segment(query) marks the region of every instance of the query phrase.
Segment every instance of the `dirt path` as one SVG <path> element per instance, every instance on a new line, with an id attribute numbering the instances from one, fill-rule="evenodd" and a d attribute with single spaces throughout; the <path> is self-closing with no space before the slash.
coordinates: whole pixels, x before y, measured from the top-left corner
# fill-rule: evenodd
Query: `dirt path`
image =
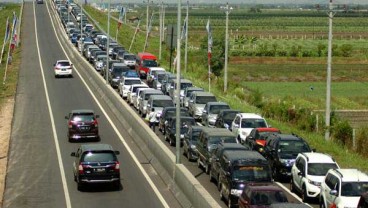
<path id="1" fill-rule="evenodd" d="M 4 192 L 5 188 L 5 183 L 7 168 L 8 156 L 9 144 L 11 132 L 11 125 L 13 116 L 14 104 L 14 99 L 12 98 L 7 100 L 6 100 L 2 106 L 0 106 L 0 207 L 2 207 L 3 197 Z"/>

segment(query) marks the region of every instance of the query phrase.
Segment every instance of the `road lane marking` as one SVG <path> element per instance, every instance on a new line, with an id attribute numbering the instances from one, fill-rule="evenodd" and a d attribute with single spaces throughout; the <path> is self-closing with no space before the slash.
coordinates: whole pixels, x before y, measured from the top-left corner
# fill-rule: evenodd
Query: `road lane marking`
<path id="1" fill-rule="evenodd" d="M 39 42 L 38 38 L 37 29 L 37 22 L 35 8 L 35 2 L 33 2 L 34 21 L 35 23 L 35 33 L 36 41 L 37 53 L 40 66 L 45 93 L 49 112 L 51 123 L 53 135 L 53 139 L 54 139 L 57 156 L 58 160 L 59 168 L 61 176 L 64 193 L 66 205 L 67 208 L 72 208 L 71 204 L 70 197 L 66 180 L 65 172 L 61 155 L 61 153 L 57 135 L 56 130 L 54 118 L 52 112 L 52 108 L 50 103 L 50 99 L 48 95 L 47 85 L 46 83 L 44 71 L 40 54 Z"/>
<path id="2" fill-rule="evenodd" d="M 170 207 L 167 203 L 162 195 L 140 163 L 139 161 L 130 148 L 124 138 L 120 133 L 117 128 L 100 103 L 87 84 L 84 79 L 80 74 L 76 67 L 74 67 L 74 71 L 76 72 L 94 100 L 107 119 L 117 135 L 132 158 L 135 163 L 142 173 L 160 201 L 164 207 L 168 208 Z M 57 35 L 57 32 L 53 21 L 52 18 L 51 19 L 51 21 L 55 35 L 58 41 L 58 42 L 67 58 L 70 60 L 70 59 L 59 38 Z M 48 4 L 46 4 L 49 15 L 51 17 L 51 14 L 49 9 Z M 58 18 L 57 15 L 56 18 Z"/>

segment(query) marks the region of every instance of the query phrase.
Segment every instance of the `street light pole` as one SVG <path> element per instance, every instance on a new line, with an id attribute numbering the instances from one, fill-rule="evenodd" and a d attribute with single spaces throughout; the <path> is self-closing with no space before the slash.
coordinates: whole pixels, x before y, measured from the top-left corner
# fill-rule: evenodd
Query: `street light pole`
<path id="1" fill-rule="evenodd" d="M 327 85 L 326 90 L 327 88 L 326 97 L 326 116 L 325 114 L 326 119 L 325 124 L 326 122 L 325 140 L 330 140 L 330 119 L 331 111 L 330 107 L 331 103 L 331 71 L 332 51 L 332 22 L 334 14 L 333 15 L 332 6 L 332 0 L 330 0 L 329 7 L 329 26 L 328 45 L 328 51 L 327 70 Z"/>
<path id="2" fill-rule="evenodd" d="M 160 40 L 159 45 L 159 60 L 161 61 L 162 44 L 162 33 L 163 25 L 162 27 L 163 17 L 163 3 L 162 1 L 160 6 L 159 13 L 159 34 L 160 32 L 159 36 L 160 38 L 159 42 Z"/>
<path id="3" fill-rule="evenodd" d="M 187 0 L 186 13 L 186 23 L 185 23 L 186 25 L 184 33 L 185 33 L 185 59 L 184 57 L 185 65 L 185 70 L 183 71 L 187 72 L 187 65 L 188 61 L 187 63 L 188 55 L 188 35 L 189 19 L 189 1 Z"/>
<path id="4" fill-rule="evenodd" d="M 108 32 L 107 37 L 108 35 L 107 40 L 107 45 L 106 49 L 107 55 L 107 59 L 106 63 L 107 63 L 105 74 L 106 78 L 106 84 L 109 84 L 108 80 L 109 66 L 109 52 L 110 36 L 110 20 L 111 0 L 109 0 L 108 5 L 108 20 L 107 31 L 108 29 L 107 34 Z"/>
<path id="5" fill-rule="evenodd" d="M 180 155 L 181 157 L 180 150 L 180 128 L 181 124 L 180 113 L 180 90 L 181 82 L 180 78 L 181 70 L 180 71 L 181 65 L 180 67 L 181 52 L 180 48 L 181 42 L 180 32 L 181 26 L 180 21 L 181 23 L 181 0 L 178 0 L 177 22 L 177 54 L 176 61 L 177 67 L 176 65 L 177 72 L 176 79 L 177 79 L 175 93 L 176 95 L 175 99 L 176 107 L 176 164 L 180 164 L 181 162 Z"/>
<path id="6" fill-rule="evenodd" d="M 227 92 L 227 88 L 228 80 L 227 82 L 228 76 L 227 78 L 228 72 L 228 44 L 229 40 L 228 29 L 228 18 L 230 11 L 228 3 L 227 2 L 226 8 L 226 12 L 225 10 L 226 16 L 226 26 L 225 43 L 225 54 L 224 71 L 224 92 Z"/>

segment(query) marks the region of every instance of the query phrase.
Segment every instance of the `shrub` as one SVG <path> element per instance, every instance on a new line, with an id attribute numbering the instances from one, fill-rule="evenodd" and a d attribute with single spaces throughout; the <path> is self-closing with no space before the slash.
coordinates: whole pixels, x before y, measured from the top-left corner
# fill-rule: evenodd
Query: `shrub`
<path id="1" fill-rule="evenodd" d="M 321 57 L 325 55 L 325 51 L 327 47 L 325 47 L 327 46 L 321 43 L 320 42 L 317 46 L 317 53 L 319 57 Z"/>
<path id="2" fill-rule="evenodd" d="M 263 96 L 262 92 L 258 89 L 257 89 L 253 91 L 249 94 L 248 98 L 248 102 L 252 105 L 256 106 L 258 108 L 262 108 L 263 106 L 264 105 L 262 96 Z"/>
<path id="3" fill-rule="evenodd" d="M 339 121 L 333 126 L 332 131 L 333 138 L 336 142 L 341 144 L 342 145 L 350 148 L 352 145 L 352 138 L 353 130 L 348 121 L 344 120 L 343 121 Z"/>
<path id="4" fill-rule="evenodd" d="M 344 57 L 350 57 L 353 49 L 353 46 L 350 44 L 344 44 L 340 47 L 341 55 Z"/>
<path id="5" fill-rule="evenodd" d="M 287 51 L 285 50 L 280 50 L 277 52 L 278 56 L 286 57 L 287 55 Z"/>
<path id="6" fill-rule="evenodd" d="M 358 130 L 356 136 L 356 141 L 357 147 L 356 151 L 360 154 L 364 156 L 368 156 L 368 127 L 365 127 Z"/>

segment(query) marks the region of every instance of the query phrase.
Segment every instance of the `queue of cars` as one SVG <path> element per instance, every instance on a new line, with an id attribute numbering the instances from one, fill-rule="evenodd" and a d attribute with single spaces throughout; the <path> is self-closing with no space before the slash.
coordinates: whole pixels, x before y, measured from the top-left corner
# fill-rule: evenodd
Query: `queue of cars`
<path id="1" fill-rule="evenodd" d="M 87 23 L 83 29 L 83 35 L 76 36 L 76 47 L 103 77 L 107 76 L 111 87 L 115 89 L 128 104 L 132 105 L 144 119 L 154 111 L 159 119 L 158 128 L 168 143 L 172 146 L 176 143 L 176 105 L 180 105 L 180 142 L 183 148 L 183 154 L 192 162 L 196 162 L 199 168 L 209 175 L 209 179 L 217 186 L 221 197 L 229 207 L 237 206 L 242 207 L 262 206 L 287 207 L 302 207 L 303 205 L 289 204 L 281 189 L 275 185 L 274 180 L 290 181 L 291 190 L 300 194 L 305 203 L 313 198 L 318 199 L 321 207 L 357 207 L 353 204 L 358 204 L 360 194 L 368 190 L 368 176 L 358 170 L 340 169 L 337 163 L 328 155 L 315 152 L 304 139 L 294 134 L 281 133 L 279 129 L 271 127 L 263 117 L 255 113 L 246 113 L 233 109 L 227 104 L 218 100 L 213 94 L 193 85 L 191 81 L 180 77 L 180 86 L 176 79 L 176 75 L 168 72 L 157 63 L 155 56 L 147 52 L 134 55 L 113 40 L 106 41 L 108 37 Z M 75 180 L 80 184 L 90 180 L 84 178 L 87 172 L 97 172 L 109 174 L 108 181 L 114 184 L 118 180 L 119 164 L 115 156 L 111 155 L 100 156 L 101 160 L 96 162 L 103 164 L 104 158 L 109 157 L 113 162 L 102 166 L 94 166 L 93 160 L 83 159 L 84 151 L 92 153 L 97 147 L 82 145 L 77 152 L 72 154 L 77 159 L 74 164 Z M 91 130 L 97 126 L 97 122 L 91 121 L 91 127 L 85 128 L 86 122 L 81 125 L 73 125 L 74 120 L 68 115 L 71 138 L 76 138 L 75 132 L 82 134 L 83 130 Z M 101 152 L 118 154 L 109 146 L 100 146 Z M 180 96 L 180 103 L 175 103 L 176 96 Z M 176 88 L 180 88 L 180 94 L 176 94 Z M 107 42 L 110 42 L 109 49 L 107 53 Z M 349 194 L 347 186 L 351 189 Z"/>

